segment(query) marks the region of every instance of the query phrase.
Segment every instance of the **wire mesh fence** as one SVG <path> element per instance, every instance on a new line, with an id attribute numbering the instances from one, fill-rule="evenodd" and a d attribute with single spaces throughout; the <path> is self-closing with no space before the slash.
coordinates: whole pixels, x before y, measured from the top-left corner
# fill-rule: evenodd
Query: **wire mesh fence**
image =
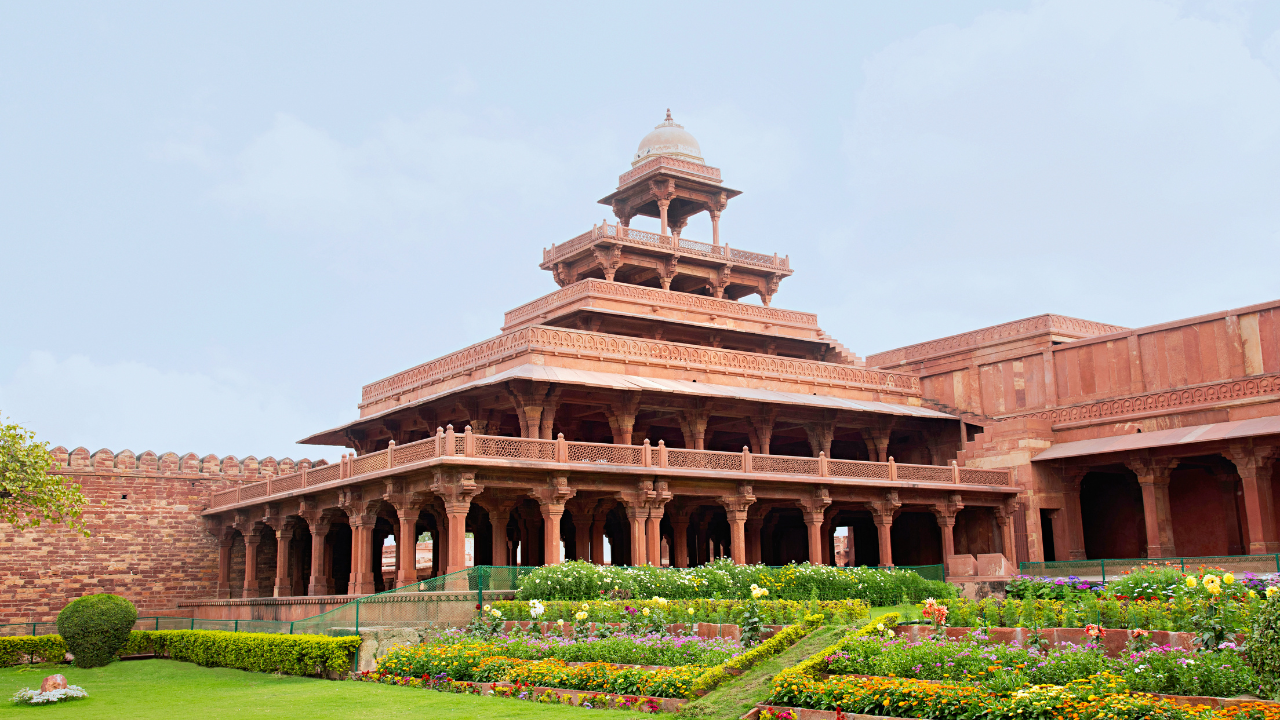
<path id="1" fill-rule="evenodd" d="M 1024 562 L 1019 564 L 1019 572 L 1024 575 L 1055 577 L 1075 576 L 1085 579 L 1099 579 L 1103 581 L 1117 578 L 1147 564 L 1166 565 L 1179 568 L 1183 573 L 1197 571 L 1201 566 L 1216 567 L 1236 573 L 1280 574 L 1280 554 L 1262 555 L 1180 557 L 1168 558 L 1099 559 L 1043 562 Z"/>

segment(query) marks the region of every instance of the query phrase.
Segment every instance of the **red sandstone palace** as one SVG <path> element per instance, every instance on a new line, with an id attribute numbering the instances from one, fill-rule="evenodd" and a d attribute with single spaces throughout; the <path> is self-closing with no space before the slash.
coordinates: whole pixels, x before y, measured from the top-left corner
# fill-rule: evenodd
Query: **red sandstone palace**
<path id="1" fill-rule="evenodd" d="M 507 313 L 499 336 L 365 386 L 357 419 L 301 441 L 352 449 L 338 464 L 57 449 L 63 471 L 107 506 L 90 510 L 91 539 L 56 530 L 1 534 L 0 607 L 10 620 L 43 620 L 89 588 L 121 592 L 150 610 L 198 599 L 358 595 L 465 568 L 468 533 L 478 565 L 552 564 L 566 556 L 598 563 L 696 565 L 723 556 L 740 563 L 945 564 L 952 579 L 1009 575 L 1018 561 L 1279 553 L 1271 473 L 1280 437 L 1280 300 L 1136 330 L 1053 315 L 1039 316 L 860 358 L 820 329 L 814 314 L 772 307 L 773 297 L 793 271 L 788 257 L 733 247 L 719 232 L 719 217 L 739 191 L 723 186 L 720 170 L 704 163 L 698 142 L 669 117 L 644 139 L 616 189 L 601 200 L 616 218 L 543 251 L 542 264 L 561 288 Z M 709 244 L 681 236 L 690 216 L 707 211 L 713 228 Z M 426 531 L 434 538 L 431 566 L 419 566 L 416 539 Z M 657 234 L 629 227 L 636 215 L 658 218 Z M 847 551 L 834 553 L 833 536 L 842 528 Z M 388 535 L 396 540 L 395 559 L 382 553 Z"/>

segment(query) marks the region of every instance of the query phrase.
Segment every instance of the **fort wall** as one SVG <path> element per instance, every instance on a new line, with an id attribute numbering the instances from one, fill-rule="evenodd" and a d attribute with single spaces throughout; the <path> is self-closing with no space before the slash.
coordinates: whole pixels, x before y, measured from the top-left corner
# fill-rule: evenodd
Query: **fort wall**
<path id="1" fill-rule="evenodd" d="M 91 535 L 87 538 L 61 525 L 18 531 L 0 523 L 0 623 L 51 622 L 68 601 L 87 594 L 110 592 L 130 599 L 142 614 L 171 614 L 178 601 L 212 597 L 216 594 L 217 544 L 199 519 L 211 493 L 253 479 L 312 466 L 311 461 L 227 457 L 145 453 L 77 450 L 53 449 L 60 473 L 81 486 L 87 500 L 83 517 Z"/>

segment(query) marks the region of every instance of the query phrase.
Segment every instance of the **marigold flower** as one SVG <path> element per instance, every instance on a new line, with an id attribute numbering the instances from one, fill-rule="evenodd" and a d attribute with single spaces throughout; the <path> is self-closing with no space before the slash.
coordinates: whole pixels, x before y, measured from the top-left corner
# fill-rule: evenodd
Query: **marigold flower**
<path id="1" fill-rule="evenodd" d="M 1194 588 L 1197 584 L 1197 579 L 1193 576 L 1188 576 L 1186 580 L 1186 585 L 1190 588 Z"/>

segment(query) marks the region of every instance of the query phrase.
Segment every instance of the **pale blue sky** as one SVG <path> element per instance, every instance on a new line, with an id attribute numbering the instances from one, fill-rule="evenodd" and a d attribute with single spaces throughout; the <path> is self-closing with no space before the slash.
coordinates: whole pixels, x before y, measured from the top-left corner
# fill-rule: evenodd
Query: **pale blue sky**
<path id="1" fill-rule="evenodd" d="M 639 140 L 671 108 L 730 186 L 743 190 L 723 217 L 723 240 L 744 249 L 789 254 L 797 274 L 783 283 L 776 306 L 817 312 L 823 327 L 860 355 L 1049 311 L 1134 327 L 1280 297 L 1280 3 L 1075 0 L 1065 2 L 697 3 L 441 3 L 0 4 L 0 412 L 69 447 L 332 458 L 340 451 L 298 447 L 292 441 L 355 417 L 360 385 L 496 334 L 504 311 L 556 288 L 538 267 L 541 247 L 576 236 L 609 212 L 594 202 L 614 188 Z M 708 239 L 709 224 L 698 218 L 685 236 Z"/>

